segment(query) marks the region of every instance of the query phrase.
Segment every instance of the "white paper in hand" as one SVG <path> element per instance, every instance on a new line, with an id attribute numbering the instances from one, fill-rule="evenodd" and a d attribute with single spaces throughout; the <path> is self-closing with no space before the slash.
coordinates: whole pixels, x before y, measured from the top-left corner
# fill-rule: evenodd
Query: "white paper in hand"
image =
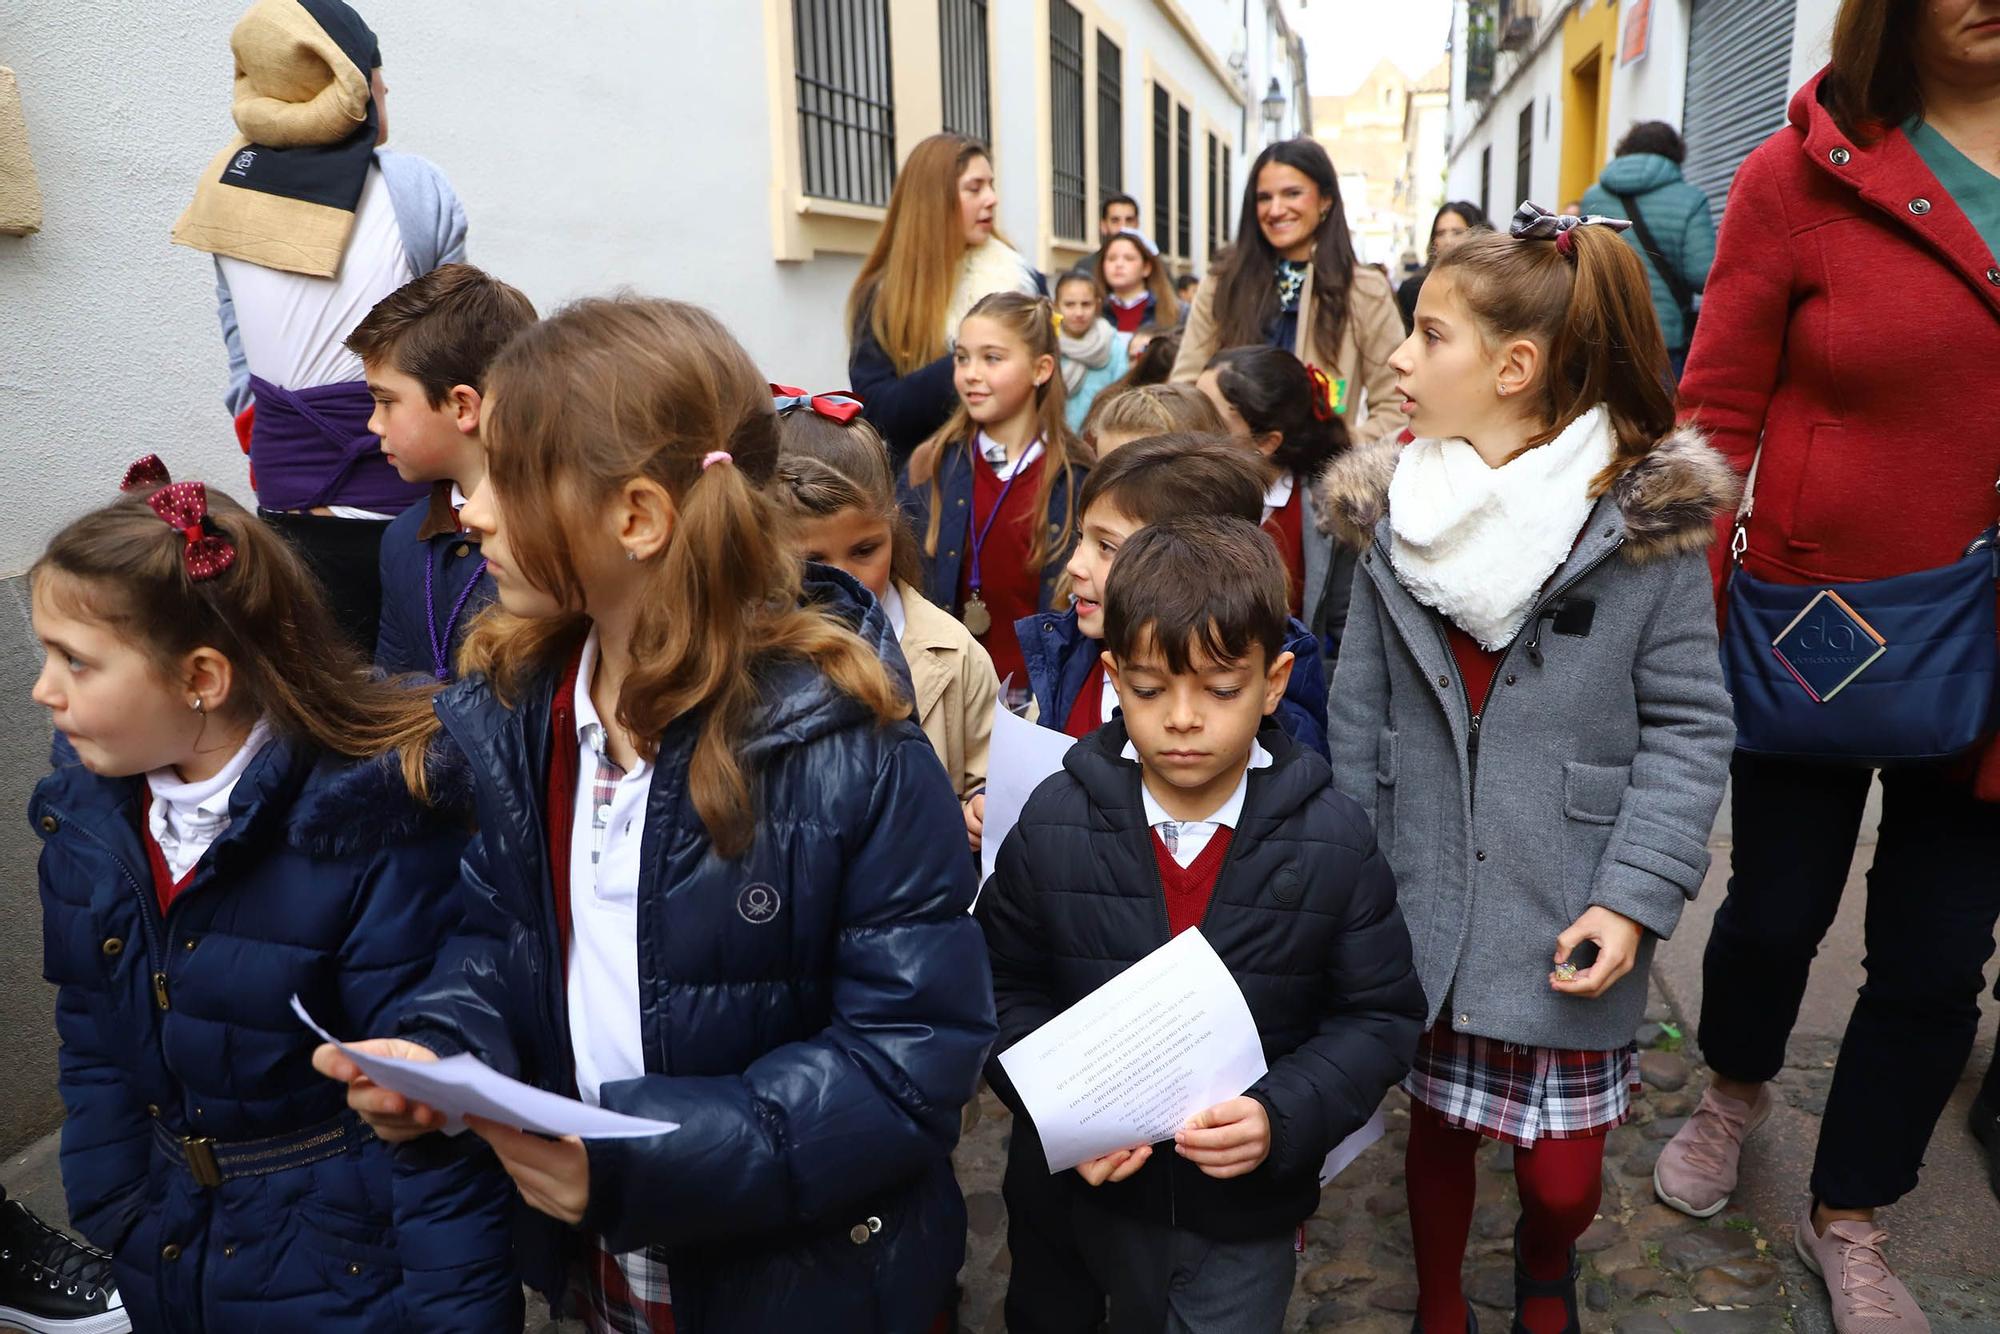
<path id="1" fill-rule="evenodd" d="M 1226 967 L 1199 930 L 1190 928 L 1048 1022 L 999 1058 L 1040 1134 L 1051 1174 L 1115 1150 L 1170 1139 L 1193 1114 L 1244 1092 L 1267 1072 L 1262 1047 L 1247 1003 Z"/>
<path id="2" fill-rule="evenodd" d="M 679 1124 L 629 1116 L 541 1090 L 499 1073 L 469 1054 L 462 1053 L 434 1061 L 415 1061 L 371 1055 L 347 1046 L 318 1024 L 295 994 L 290 1002 L 295 1015 L 319 1036 L 339 1047 L 374 1083 L 432 1107 L 446 1117 L 445 1132 L 455 1134 L 465 1129 L 463 1118 L 467 1113 L 521 1130 L 552 1136 L 574 1135 L 587 1139 L 638 1138 L 676 1131 Z"/>
<path id="3" fill-rule="evenodd" d="M 1323 1162 L 1319 1176 L 1319 1185 L 1323 1188 L 1355 1161 L 1361 1153 L 1383 1137 L 1386 1129 L 1382 1112 L 1379 1108 L 1368 1121 L 1336 1145 Z"/>
<path id="4" fill-rule="evenodd" d="M 1018 820 L 1029 797 L 1040 783 L 1061 770 L 1065 754 L 1074 743 L 1065 733 L 1046 728 L 1017 716 L 1002 703 L 996 703 L 989 752 L 985 811 L 982 835 L 982 884 L 993 874 L 999 849 Z"/>

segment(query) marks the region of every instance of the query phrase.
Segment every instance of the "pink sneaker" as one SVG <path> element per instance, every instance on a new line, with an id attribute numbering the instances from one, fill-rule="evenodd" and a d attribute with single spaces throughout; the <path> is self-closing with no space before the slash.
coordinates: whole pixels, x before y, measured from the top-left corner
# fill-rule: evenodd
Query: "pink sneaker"
<path id="1" fill-rule="evenodd" d="M 1725 1207 L 1736 1184 L 1742 1141 L 1768 1117 L 1774 1102 L 1768 1086 L 1762 1086 L 1755 1103 L 1746 1103 L 1708 1088 L 1692 1116 L 1667 1144 L 1656 1162 L 1653 1178 L 1657 1198 L 1671 1207 L 1696 1218 L 1709 1218 Z"/>
<path id="2" fill-rule="evenodd" d="M 1830 1223 L 1824 1236 L 1815 1233 L 1810 1199 L 1795 1229 L 1795 1249 L 1806 1266 L 1825 1281 L 1837 1334 L 1929 1334 L 1929 1322 L 1906 1287 L 1892 1272 L 1881 1249 L 1889 1234 L 1872 1222 L 1842 1221 Z"/>

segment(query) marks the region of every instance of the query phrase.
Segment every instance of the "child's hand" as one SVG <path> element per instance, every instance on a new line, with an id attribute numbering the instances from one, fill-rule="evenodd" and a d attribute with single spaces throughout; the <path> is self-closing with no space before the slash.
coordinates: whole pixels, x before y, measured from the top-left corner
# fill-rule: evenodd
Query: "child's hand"
<path id="1" fill-rule="evenodd" d="M 1132 1148 L 1121 1149 L 1098 1158 L 1087 1160 L 1077 1165 L 1075 1170 L 1093 1188 L 1109 1182 L 1123 1181 L 1133 1175 L 1149 1160 L 1152 1150 L 1151 1145 L 1143 1145 Z"/>
<path id="2" fill-rule="evenodd" d="M 962 808 L 970 847 L 973 852 L 979 852 L 982 846 L 983 820 L 986 802 L 986 794 L 982 791 L 964 802 Z"/>
<path id="3" fill-rule="evenodd" d="M 1221 1180 L 1254 1172 L 1270 1152 L 1270 1124 L 1263 1103 L 1246 1095 L 1226 1100 L 1194 1115 L 1175 1138 L 1177 1152 L 1207 1175 Z"/>
<path id="4" fill-rule="evenodd" d="M 483 1118 L 466 1116 L 467 1125 L 493 1148 L 503 1167 L 514 1180 L 526 1204 L 568 1225 L 581 1223 L 589 1201 L 590 1181 L 587 1148 L 578 1136 L 549 1139 L 508 1127 Z"/>
<path id="5" fill-rule="evenodd" d="M 1592 905 L 1558 937 L 1554 960 L 1558 967 L 1549 977 L 1551 988 L 1562 993 L 1589 998 L 1601 995 L 1633 968 L 1643 929 L 1638 923 L 1607 908 Z M 1573 950 L 1587 941 L 1598 944 L 1597 958 L 1590 967 L 1579 972 L 1571 969 L 1566 976 L 1563 970 Z"/>
<path id="6" fill-rule="evenodd" d="M 311 1061 L 316 1071 L 348 1086 L 347 1104 L 385 1141 L 395 1143 L 405 1142 L 442 1127 L 445 1117 L 427 1105 L 416 1102 L 370 1081 L 339 1047 L 329 1043 L 318 1046 Z M 410 1041 L 394 1038 L 361 1040 L 347 1045 L 368 1055 L 416 1061 L 437 1061 L 436 1053 Z"/>

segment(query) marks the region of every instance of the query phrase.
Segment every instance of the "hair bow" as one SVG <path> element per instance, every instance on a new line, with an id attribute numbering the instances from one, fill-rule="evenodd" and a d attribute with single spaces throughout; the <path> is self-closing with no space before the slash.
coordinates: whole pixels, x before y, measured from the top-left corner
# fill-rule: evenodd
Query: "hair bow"
<path id="1" fill-rule="evenodd" d="M 1516 239 L 1554 239 L 1559 253 L 1568 258 L 1574 254 L 1574 239 L 1569 234 L 1581 226 L 1605 226 L 1620 232 L 1630 229 L 1633 225 L 1629 220 L 1597 215 L 1580 216 L 1552 214 L 1531 202 L 1522 202 L 1510 222 L 1510 235 Z"/>
<path id="2" fill-rule="evenodd" d="M 842 425 L 850 423 L 862 411 L 862 402 L 848 391 L 838 391 L 820 394 L 808 394 L 797 388 L 771 384 L 774 411 L 780 415 L 796 409 L 804 409 Z"/>
<path id="3" fill-rule="evenodd" d="M 137 460 L 129 466 L 119 486 L 122 493 L 148 486 L 163 486 L 172 482 L 169 473 L 161 459 L 155 454 L 149 454 Z"/>
<path id="4" fill-rule="evenodd" d="M 225 538 L 210 532 L 207 525 L 208 509 L 204 485 L 200 481 L 166 484 L 147 498 L 147 504 L 162 520 L 185 536 L 184 558 L 190 578 L 196 581 L 211 579 L 231 567 L 236 556 L 235 547 Z"/>
<path id="5" fill-rule="evenodd" d="M 1307 372 L 1313 388 L 1311 407 L 1315 419 L 1322 422 L 1330 421 L 1334 416 L 1332 382 L 1324 371 L 1316 365 L 1307 365 Z"/>

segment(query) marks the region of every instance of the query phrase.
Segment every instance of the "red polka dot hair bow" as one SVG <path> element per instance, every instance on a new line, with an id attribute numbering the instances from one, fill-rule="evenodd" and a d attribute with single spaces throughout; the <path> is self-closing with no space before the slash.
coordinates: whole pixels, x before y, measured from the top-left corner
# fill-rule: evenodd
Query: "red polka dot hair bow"
<path id="1" fill-rule="evenodd" d="M 791 410 L 803 409 L 843 425 L 852 421 L 862 410 L 862 403 L 849 392 L 841 391 L 819 394 L 808 394 L 797 388 L 771 384 L 774 411 L 781 416 Z"/>
<path id="2" fill-rule="evenodd" d="M 1332 383 L 1324 371 L 1316 365 L 1308 365 L 1307 370 L 1313 387 L 1312 408 L 1314 417 L 1321 422 L 1331 421 L 1334 415 Z"/>
<path id="3" fill-rule="evenodd" d="M 164 464 L 156 454 L 147 454 L 131 464 L 119 486 L 120 492 L 127 492 L 150 486 L 164 486 L 172 481 Z"/>
<path id="4" fill-rule="evenodd" d="M 159 517 L 186 537 L 184 556 L 190 578 L 198 582 L 213 578 L 232 566 L 236 549 L 226 538 L 210 532 L 207 524 L 208 510 L 204 485 L 200 481 L 166 484 L 147 498 L 147 504 Z"/>

